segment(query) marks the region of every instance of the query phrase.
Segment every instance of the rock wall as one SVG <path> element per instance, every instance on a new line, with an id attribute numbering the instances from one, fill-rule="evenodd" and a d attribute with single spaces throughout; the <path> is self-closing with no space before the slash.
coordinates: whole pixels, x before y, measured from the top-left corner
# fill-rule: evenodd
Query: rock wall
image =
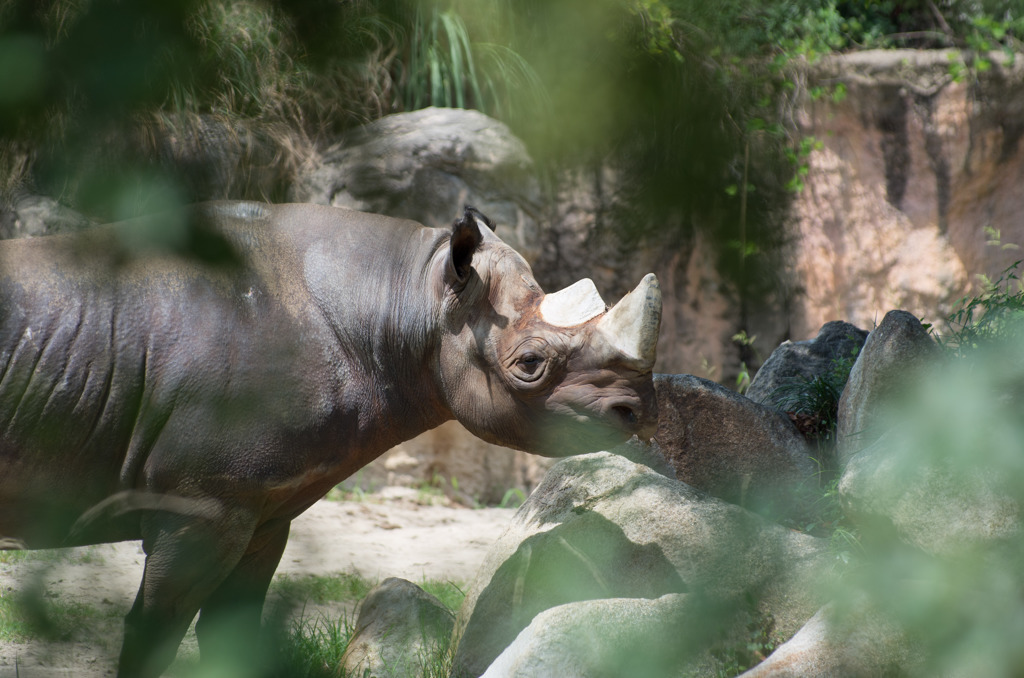
<path id="1" fill-rule="evenodd" d="M 801 339 L 829 320 L 842 319 L 865 328 L 872 328 L 888 308 L 902 308 L 933 323 L 949 312 L 958 298 L 977 289 L 976 273 L 994 277 L 1022 254 L 1010 245 L 1024 245 L 1024 220 L 1018 218 L 1024 205 L 1024 157 L 1019 142 L 1024 125 L 1024 64 L 993 54 L 991 69 L 953 78 L 962 56 L 959 52 L 892 50 L 860 52 L 826 60 L 810 73 L 809 82 L 829 88 L 842 83 L 847 95 L 838 101 L 828 96 L 809 102 L 803 114 L 804 132 L 818 139 L 823 147 L 811 155 L 806 187 L 793 205 L 794 239 L 790 256 L 799 292 L 793 306 L 792 333 Z"/>
<path id="2" fill-rule="evenodd" d="M 564 177 L 551 210 L 550 226 L 557 231 L 536 263 L 539 278 L 561 284 L 580 274 L 592 275 L 607 298 L 615 298 L 640 271 L 653 270 L 662 282 L 665 308 L 657 372 L 694 374 L 730 385 L 745 359 L 752 372 L 780 341 L 810 339 L 824 323 L 840 319 L 870 330 L 890 308 L 902 308 L 934 324 L 951 311 L 957 300 L 980 289 L 979 273 L 994 278 L 1024 254 L 1015 245 L 1024 246 L 1024 191 L 1024 156 L 1020 142 L 1024 128 L 1024 59 L 1009 63 L 1003 55 L 989 55 L 992 68 L 982 71 L 963 70 L 961 62 L 971 56 L 949 51 L 888 50 L 859 52 L 824 60 L 804 72 L 806 90 L 822 86 L 827 94 L 816 99 L 807 96 L 799 116 L 800 134 L 818 139 L 821 148 L 811 153 L 804 189 L 794 197 L 784 257 L 786 281 L 774 302 L 751 313 L 745 330 L 757 339 L 746 356 L 731 338 L 741 325 L 737 304 L 720 280 L 709 245 L 698 237 L 683 247 L 669 252 L 655 245 L 632 251 L 617 241 L 607 220 L 615 201 L 615 174 L 607 170 Z M 830 97 L 841 84 L 846 97 Z"/>
<path id="3" fill-rule="evenodd" d="M 622 298 L 648 271 L 658 275 L 663 297 L 663 313 L 656 372 L 670 374 L 687 373 L 717 381 L 732 378 L 739 366 L 731 339 L 739 324 L 739 309 L 724 287 L 715 265 L 715 254 L 710 244 L 699 234 L 679 249 L 625 242 L 615 217 L 618 198 L 616 173 L 607 167 L 566 172 L 558 178 L 548 211 L 543 251 L 533 264 L 538 281 L 547 289 L 559 289 L 583 277 L 591 277 L 604 298 L 610 302 Z M 731 366 L 730 375 L 722 372 L 725 365 Z M 766 345 L 766 355 L 775 347 Z"/>

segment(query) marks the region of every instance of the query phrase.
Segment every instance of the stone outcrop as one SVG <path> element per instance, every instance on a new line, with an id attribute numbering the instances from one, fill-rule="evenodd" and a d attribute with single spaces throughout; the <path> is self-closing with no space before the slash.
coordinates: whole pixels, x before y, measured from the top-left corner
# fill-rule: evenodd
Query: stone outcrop
<path id="1" fill-rule="evenodd" d="M 595 676 L 628 676 L 632 678 L 658 678 L 679 673 L 680 664 L 685 666 L 689 654 L 697 654 L 707 633 L 683 633 L 687 619 L 698 618 L 703 611 L 685 594 L 666 594 L 656 599 L 624 598 L 589 600 L 557 606 L 539 613 L 488 668 L 482 678 L 591 678 Z"/>
<path id="2" fill-rule="evenodd" d="M 860 451 L 849 460 L 838 486 L 846 515 L 866 532 L 886 536 L 890 531 L 903 542 L 931 554 L 949 556 L 986 548 L 1019 537 L 1021 529 L 1021 504 L 1001 484 L 1000 472 L 995 468 L 982 468 L 966 464 L 951 464 L 930 450 L 921 455 L 920 442 L 912 438 L 920 431 L 896 428 L 890 430 L 869 447 Z"/>
<path id="3" fill-rule="evenodd" d="M 1024 358 L 1019 347 L 994 345 L 975 349 L 975 354 L 955 359 L 941 355 L 913 316 L 892 311 L 869 338 L 851 377 L 840 413 L 840 427 L 847 431 L 868 431 L 847 448 L 847 461 L 837 488 L 846 515 L 866 533 L 898 541 L 926 553 L 946 557 L 998 550 L 1022 537 L 1021 475 L 1014 457 L 1020 450 L 1019 406 L 1015 395 L 1024 383 Z"/>
<path id="4" fill-rule="evenodd" d="M 831 321 L 823 325 L 814 339 L 793 342 L 787 340 L 774 350 L 756 373 L 745 393 L 748 398 L 769 407 L 780 409 L 780 389 L 798 380 L 808 382 L 818 378 L 827 378 L 840 362 L 847 361 L 852 365 L 868 336 L 868 332 L 843 321 Z"/>
<path id="5" fill-rule="evenodd" d="M 970 276 L 980 273 L 995 276 L 1019 255 L 990 242 L 1024 244 L 1019 187 L 1024 179 L 1024 152 L 1021 148 L 1021 112 L 1024 108 L 1024 62 L 990 54 L 991 69 L 956 78 L 957 69 L 973 56 L 954 51 L 885 50 L 857 52 L 824 59 L 809 72 L 810 83 L 830 88 L 843 85 L 846 97 L 823 97 L 808 103 L 802 115 L 804 131 L 823 144 L 811 157 L 805 189 L 799 194 L 793 207 L 794 241 L 792 262 L 804 295 L 796 302 L 794 329 L 798 335 L 838 316 L 862 327 L 871 327 L 882 312 L 899 307 L 932 321 L 944 315 L 967 288 Z"/>
<path id="6" fill-rule="evenodd" d="M 842 468 L 853 454 L 869 445 L 881 435 L 892 419 L 886 417 L 887 411 L 912 389 L 923 366 L 937 357 L 937 346 L 919 320 L 907 311 L 895 310 L 886 314 L 880 325 L 870 333 L 857 360 L 852 368 L 840 401 L 836 433 L 838 465 Z"/>
<path id="7" fill-rule="evenodd" d="M 904 632 L 876 610 L 870 610 L 864 602 L 840 608 L 833 602 L 820 609 L 798 633 L 778 648 L 764 662 L 741 674 L 741 678 L 821 678 L 907 675 L 907 668 L 920 668 L 920 658 L 916 656 Z"/>
<path id="8" fill-rule="evenodd" d="M 659 412 L 659 425 L 655 437 L 659 451 L 673 467 L 678 480 L 729 502 L 775 518 L 807 517 L 818 495 L 818 466 L 806 441 L 785 415 L 755 402 L 711 381 L 688 375 L 656 375 L 655 383 Z"/>
<path id="9" fill-rule="evenodd" d="M 869 423 L 873 442 L 851 455 L 837 483 L 846 545 L 789 531 L 621 457 L 602 453 L 565 460 L 556 465 L 495 545 L 459 612 L 454 635 L 456 672 L 493 677 L 526 676 L 655 675 L 711 676 L 746 669 L 746 678 L 901 675 L 1011 675 L 1019 654 L 1013 619 L 1019 619 L 1020 555 L 1024 550 L 1019 402 L 1013 396 L 1024 382 L 1024 351 L 1013 345 L 957 363 L 946 362 L 913 314 L 894 310 L 867 338 L 848 387 L 856 405 L 840 409 L 839 425 L 849 427 L 846 417 Z M 659 405 L 691 390 L 722 388 L 684 375 L 658 375 Z M 691 418 L 662 413 L 658 434 L 685 437 Z M 729 426 L 706 428 L 708 444 L 729 444 Z M 756 437 L 773 425 L 753 416 L 745 421 Z"/>
<path id="10" fill-rule="evenodd" d="M 446 646 L 454 621 L 453 615 L 435 598 L 407 580 L 390 577 L 370 591 L 360 604 L 355 628 L 341 661 L 344 676 L 371 676 L 375 678 L 419 678 L 423 667 L 422 657 Z"/>
<path id="11" fill-rule="evenodd" d="M 719 500 L 616 455 L 600 453 L 563 460 L 554 466 L 493 548 L 459 611 L 453 642 L 458 644 L 453 671 L 479 677 L 543 611 L 584 601 L 632 598 L 637 609 L 661 609 L 660 616 L 679 603 L 673 614 L 687 616 L 684 626 L 705 639 L 723 640 L 744 632 L 752 617 L 763 621 L 770 633 L 783 639 L 790 637 L 820 605 L 813 582 L 835 560 L 824 541 L 774 525 L 745 510 Z M 710 641 L 697 643 L 681 656 L 675 656 L 676 667 L 695 664 L 709 671 L 714 664 Z M 563 641 L 583 649 L 587 643 L 610 643 L 639 630 L 610 624 L 606 638 L 596 629 L 592 638 Z M 585 606 L 551 613 L 547 620 L 574 628 L 591 614 Z M 525 649 L 512 650 L 508 666 L 528 666 Z M 559 641 L 539 641 L 538 647 L 556 648 Z"/>
<path id="12" fill-rule="evenodd" d="M 448 227 L 466 204 L 472 204 L 497 223 L 500 236 L 529 260 L 535 260 L 539 252 L 538 221 L 540 209 L 540 194 L 531 159 L 521 141 L 503 124 L 476 110 L 430 108 L 387 116 L 355 130 L 320 155 L 312 170 L 300 175 L 289 196 L 293 201 L 318 203 L 412 219 L 432 227 Z"/>

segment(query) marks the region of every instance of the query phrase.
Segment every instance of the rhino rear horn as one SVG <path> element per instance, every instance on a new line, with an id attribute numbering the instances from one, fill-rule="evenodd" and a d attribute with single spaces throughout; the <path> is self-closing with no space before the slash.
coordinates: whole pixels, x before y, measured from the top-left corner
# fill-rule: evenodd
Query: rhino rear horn
<path id="1" fill-rule="evenodd" d="M 656 351 L 662 312 L 662 299 L 657 277 L 652 273 L 646 275 L 637 287 L 628 294 L 605 315 L 598 322 L 597 331 L 604 340 L 623 358 L 640 372 L 652 371 L 656 358 Z"/>

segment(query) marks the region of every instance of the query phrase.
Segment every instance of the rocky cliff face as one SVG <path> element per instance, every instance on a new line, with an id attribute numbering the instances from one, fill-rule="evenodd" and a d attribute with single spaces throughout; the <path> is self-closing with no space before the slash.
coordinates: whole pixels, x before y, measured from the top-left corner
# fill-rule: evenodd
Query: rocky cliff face
<path id="1" fill-rule="evenodd" d="M 696 239 L 688 250 L 660 251 L 655 247 L 632 254 L 610 267 L 592 260 L 593 246 L 583 250 L 577 264 L 607 273 L 608 284 L 636 277 L 632 267 L 648 268 L 659 274 L 665 293 L 665 317 L 659 351 L 658 372 L 698 374 L 729 384 L 745 358 L 752 370 L 780 341 L 810 339 L 824 323 L 839 319 L 870 330 L 890 308 L 904 308 L 927 322 L 938 323 L 963 295 L 979 291 L 981 273 L 993 279 L 1024 254 L 1016 246 L 1024 246 L 1024 158 L 1020 142 L 1024 129 L 1024 62 L 990 54 L 991 68 L 981 71 L 962 68 L 971 57 L 956 52 L 887 50 L 855 53 L 826 60 L 807 70 L 805 85 L 833 91 L 841 83 L 847 96 L 808 98 L 799 116 L 802 134 L 818 139 L 821 147 L 810 155 L 805 186 L 791 205 L 782 287 L 773 302 L 750 313 L 745 330 L 758 338 L 746 357 L 731 338 L 740 326 L 739 310 L 715 271 L 706 244 Z"/>
<path id="2" fill-rule="evenodd" d="M 798 287 L 790 330 L 801 339 L 828 320 L 841 319 L 870 329 L 886 309 L 903 308 L 932 323 L 949 311 L 955 300 L 973 289 L 976 274 L 995 276 L 1020 256 L 1019 250 L 1005 246 L 1024 244 L 1024 159 L 1019 142 L 1024 125 L 1024 64 L 993 55 L 991 69 L 952 77 L 964 56 L 954 52 L 883 51 L 852 54 L 826 61 L 811 72 L 810 80 L 822 85 L 844 84 L 848 96 L 837 102 L 828 97 L 808 103 L 803 118 L 806 133 L 821 141 L 823 147 L 812 155 L 808 183 L 792 208 L 794 239 L 790 258 Z"/>

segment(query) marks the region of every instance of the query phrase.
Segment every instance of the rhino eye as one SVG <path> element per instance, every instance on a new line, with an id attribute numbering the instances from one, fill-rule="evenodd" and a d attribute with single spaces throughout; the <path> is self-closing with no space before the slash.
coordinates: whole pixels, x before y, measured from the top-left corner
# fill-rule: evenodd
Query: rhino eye
<path id="1" fill-rule="evenodd" d="M 545 361 L 541 355 L 534 352 L 526 352 L 519 356 L 515 363 L 515 368 L 516 376 L 524 381 L 534 381 L 540 378 L 543 374 Z"/>

